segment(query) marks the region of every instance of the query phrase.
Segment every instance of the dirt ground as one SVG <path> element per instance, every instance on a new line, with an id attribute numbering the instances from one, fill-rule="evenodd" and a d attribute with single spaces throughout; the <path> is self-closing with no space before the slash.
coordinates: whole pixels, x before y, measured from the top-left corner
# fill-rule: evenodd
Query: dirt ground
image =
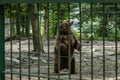
<path id="1" fill-rule="evenodd" d="M 54 50 L 55 40 L 53 39 L 50 40 L 49 52 L 48 51 L 48 46 L 47 42 L 44 42 L 44 49 L 46 53 L 46 54 L 38 53 L 41 55 L 37 56 L 39 55 L 36 56 L 34 52 L 32 52 L 33 48 L 32 45 L 32 40 L 30 40 L 30 44 L 29 41 L 25 39 L 22 39 L 19 44 L 19 40 L 13 40 L 12 43 L 12 47 L 10 41 L 7 41 L 5 44 L 5 50 L 6 52 L 5 57 L 6 55 L 6 80 L 10 80 L 11 79 L 11 75 L 9 74 L 7 74 L 8 73 L 12 71 L 14 80 L 19 80 L 20 76 L 18 75 L 14 75 L 14 73 L 20 73 L 21 71 L 22 76 L 22 80 L 29 80 L 29 76 L 26 74 L 29 74 L 34 77 L 30 77 L 31 79 L 32 80 L 38 80 L 38 76 L 38 75 L 42 77 L 43 78 L 39 78 L 41 80 L 47 80 L 48 74 L 49 71 L 50 75 L 49 75 L 52 79 L 50 80 L 57 80 L 54 78 L 58 78 L 60 76 L 60 78 L 67 80 L 71 77 L 71 80 L 80 80 L 80 75 L 82 78 L 82 80 L 91 80 L 92 71 L 90 70 L 93 70 L 93 79 L 96 80 L 102 80 L 103 78 L 103 71 L 105 71 L 105 74 L 106 80 L 115 80 L 116 66 L 116 55 L 117 53 L 117 70 L 118 80 L 120 80 L 119 75 L 120 77 L 120 42 L 117 42 L 117 52 L 116 52 L 115 41 L 105 41 L 105 46 L 103 46 L 103 41 L 93 41 L 93 44 L 91 48 L 91 41 L 87 40 L 82 40 L 81 46 L 82 44 L 82 48 L 81 52 L 75 50 L 74 54 L 76 61 L 76 74 L 69 76 L 68 71 L 66 70 L 61 71 L 60 75 L 56 75 L 53 72 L 54 67 L 53 66 L 54 54 Z M 104 65 L 102 64 L 105 64 L 105 67 L 103 67 Z M 31 45 L 29 47 L 28 44 L 29 44 Z M 12 60 L 11 62 L 11 58 L 12 56 Z M 51 54 L 49 55 L 48 55 L 48 53 Z M 93 68 L 90 67 L 93 66 Z M 82 73 L 81 75 L 80 72 Z M 11 52 L 12 50 L 12 54 Z M 81 56 L 81 60 L 80 58 Z M 79 70 L 81 69 L 81 71 Z M 83 63 L 80 63 L 81 62 Z"/>

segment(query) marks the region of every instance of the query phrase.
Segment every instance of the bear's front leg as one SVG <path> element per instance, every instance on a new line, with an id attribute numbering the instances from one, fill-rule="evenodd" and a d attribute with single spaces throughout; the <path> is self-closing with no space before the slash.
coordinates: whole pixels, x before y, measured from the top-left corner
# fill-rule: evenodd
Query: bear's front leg
<path id="1" fill-rule="evenodd" d="M 56 73 L 57 75 L 58 71 L 58 59 L 56 54 L 54 57 L 54 73 Z"/>
<path id="2" fill-rule="evenodd" d="M 76 73 L 75 70 L 75 59 L 74 56 L 71 60 L 71 74 L 75 74 Z"/>

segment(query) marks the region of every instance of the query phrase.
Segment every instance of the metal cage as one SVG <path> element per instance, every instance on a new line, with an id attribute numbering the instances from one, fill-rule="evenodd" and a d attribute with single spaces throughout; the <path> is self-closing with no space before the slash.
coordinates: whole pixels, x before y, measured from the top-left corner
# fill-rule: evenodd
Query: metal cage
<path id="1" fill-rule="evenodd" d="M 119 80 L 120 78 L 120 58 L 119 60 L 120 54 L 120 41 L 119 43 L 120 35 L 120 27 L 119 22 L 120 16 L 120 1 L 116 0 L 59 0 L 4 0 L 0 0 L 0 45 L 1 43 L 0 50 L 0 80 L 85 80 Z M 71 51 L 73 47 L 71 49 L 72 43 L 71 39 L 75 34 L 75 40 L 77 39 L 79 42 L 79 51 L 75 50 L 74 53 Z M 62 20 L 67 20 L 68 33 L 66 34 L 60 32 L 62 24 L 64 25 L 66 23 L 59 23 Z M 54 62 L 57 58 L 57 69 L 58 73 L 56 75 L 54 72 Z M 61 65 L 68 65 L 67 69 L 61 71 Z M 61 47 L 63 41 L 67 45 L 67 49 Z M 71 71 L 74 65 L 76 74 L 71 74 Z M 57 45 L 57 57 L 56 57 L 54 49 L 55 45 Z M 75 57 L 75 64 L 71 65 L 73 57 Z M 75 22 L 73 24 L 72 29 L 68 26 L 71 26 L 71 21 Z M 65 56 L 68 60 L 62 60 Z M 63 40 L 67 38 L 66 42 Z M 67 37 L 63 37 L 65 34 Z M 62 54 L 65 52 L 68 54 Z M 62 49 L 67 51 L 62 51 Z M 61 40 L 61 35 L 62 35 L 62 39 Z M 73 32 L 70 31 L 73 30 Z"/>

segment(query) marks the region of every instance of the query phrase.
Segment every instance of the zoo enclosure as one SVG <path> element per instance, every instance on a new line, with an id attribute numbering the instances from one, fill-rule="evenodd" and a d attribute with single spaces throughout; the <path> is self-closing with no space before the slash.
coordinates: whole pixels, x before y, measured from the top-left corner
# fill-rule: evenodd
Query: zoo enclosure
<path id="1" fill-rule="evenodd" d="M 20 61 L 19 66 L 19 70 L 18 72 L 14 72 L 12 67 L 11 67 L 10 71 L 6 71 L 5 68 L 5 47 L 4 32 L 5 26 L 4 22 L 5 16 L 4 5 L 7 4 L 13 4 L 11 3 L 17 4 L 19 5 L 23 3 L 27 4 L 32 3 L 37 3 L 43 4 L 41 3 L 46 3 L 48 7 L 49 7 L 49 5 L 53 3 L 57 5 L 58 7 L 58 11 L 60 11 L 60 4 L 65 3 L 67 3 L 68 11 L 69 13 L 70 9 L 70 4 L 75 3 L 79 5 L 79 19 L 80 23 L 82 23 L 82 12 L 81 7 L 82 3 L 89 3 L 90 17 L 90 24 L 91 32 L 90 30 L 91 37 L 90 35 L 90 40 L 91 46 L 90 44 L 91 52 L 91 63 L 90 67 L 91 73 L 89 74 L 91 79 L 92 80 L 94 79 L 94 70 L 93 72 L 94 66 L 94 57 L 93 59 L 94 52 L 93 43 L 94 38 L 93 33 L 94 32 L 93 25 L 94 27 L 93 22 L 94 16 L 93 16 L 95 13 L 93 12 L 94 10 L 93 4 L 94 5 L 97 3 L 101 3 L 101 9 L 103 9 L 99 12 L 100 11 L 96 11 L 96 15 L 97 14 L 102 14 L 103 18 L 104 18 L 103 23 L 102 23 L 105 27 L 102 27 L 103 31 L 102 39 L 103 43 L 102 42 L 103 48 L 103 53 L 102 51 L 103 57 L 103 66 L 102 64 L 103 70 L 103 75 L 102 73 L 103 78 L 101 79 L 105 80 L 106 78 L 106 56 L 105 52 L 106 52 L 105 48 L 106 32 L 104 29 L 105 29 L 106 25 L 106 22 L 108 18 L 106 15 L 107 14 L 114 14 L 113 19 L 115 21 L 114 26 L 115 24 L 115 35 L 114 39 L 115 43 L 114 47 L 115 49 L 115 65 L 114 70 L 115 72 L 113 77 L 117 80 L 119 75 L 119 71 L 118 64 L 119 66 L 118 59 L 118 48 L 119 50 L 118 43 L 119 39 L 118 38 L 118 34 L 119 36 L 118 30 L 119 26 L 117 22 L 118 21 L 119 13 L 119 1 L 115 0 L 107 1 L 95 0 L 91 1 L 87 0 L 80 0 L 82 1 L 76 0 L 57 1 L 51 0 L 40 0 L 42 1 L 37 0 L 31 1 L 33 0 L 5 0 L 1 0 L 0 3 L 1 4 L 0 7 L 0 38 L 1 36 L 0 43 L 1 44 L 0 51 L 0 80 L 5 80 L 5 74 L 10 74 L 11 80 L 14 80 L 13 76 L 15 75 L 19 75 L 19 79 L 21 80 L 22 78 L 22 76 L 28 76 L 28 79 L 30 80 L 31 76 L 38 77 L 38 80 L 40 80 L 40 77 L 47 78 L 48 80 L 53 79 L 61 79 L 66 80 L 66 77 L 65 79 L 59 74 L 56 78 L 56 76 L 51 75 L 50 70 L 50 51 L 49 38 L 49 34 L 47 34 L 48 36 L 48 56 L 48 74 L 46 75 L 41 75 L 39 71 L 40 67 L 39 66 L 42 64 L 39 64 L 39 59 L 41 56 L 42 55 L 38 55 L 38 71 L 37 74 L 33 74 L 31 73 L 31 69 L 30 64 L 31 66 L 30 59 L 30 36 L 28 36 L 28 63 L 29 67 L 28 69 L 28 73 L 22 73 L 22 65 L 21 60 L 22 62 L 21 52 L 22 54 L 21 47 L 21 36 L 19 33 L 19 40 L 18 38 L 19 44 L 19 59 Z M 79 67 L 78 80 L 82 80 L 82 61 L 82 48 L 80 52 L 79 56 L 80 55 L 79 59 L 80 59 Z M 114 10 L 110 12 L 106 10 L 106 4 L 108 3 L 112 3 L 115 5 L 113 5 L 115 9 Z M 12 56 L 13 51 L 12 46 L 12 30 L 10 30 L 10 37 L 11 45 L 11 49 L 10 54 L 11 52 L 11 57 L 10 59 L 11 65 L 13 64 L 12 60 L 13 54 Z M 80 37 L 78 38 L 82 39 L 81 34 L 82 30 L 81 29 L 82 24 L 80 24 L 79 23 L 80 29 Z M 68 79 L 70 80 L 72 75 L 70 74 L 68 74 Z M 69 21 L 70 19 L 70 15 L 68 12 L 67 17 Z M 12 26 L 11 19 L 10 17 L 10 26 Z M 58 14 L 58 20 L 59 22 L 59 17 L 62 16 Z M 20 13 L 20 11 L 18 8 L 18 13 Z M 49 13 L 46 15 L 49 16 Z M 28 13 L 30 16 L 29 12 L 28 10 Z M 20 8 L 20 7 L 21 6 L 17 7 Z M 20 18 L 20 17 L 21 16 L 17 17 Z M 41 25 L 39 24 L 38 24 L 39 26 Z M 12 29 L 12 28 L 13 27 L 9 28 Z M 28 25 L 29 27 L 29 22 Z M 48 9 L 49 12 L 49 8 Z M 49 24 L 48 25 L 49 27 Z M 49 33 L 49 30 L 48 31 Z"/>

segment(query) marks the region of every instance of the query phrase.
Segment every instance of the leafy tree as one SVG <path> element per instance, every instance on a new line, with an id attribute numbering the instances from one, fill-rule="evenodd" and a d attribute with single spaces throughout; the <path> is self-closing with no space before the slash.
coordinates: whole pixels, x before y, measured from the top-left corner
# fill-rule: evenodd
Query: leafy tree
<path id="1" fill-rule="evenodd" d="M 30 36 L 30 26 L 29 24 L 31 20 L 32 29 L 33 41 L 33 50 L 36 52 L 40 51 L 40 52 L 44 53 L 42 41 L 41 35 L 39 34 L 38 21 L 38 15 L 39 17 L 38 13 L 37 4 L 29 4 L 29 6 L 26 4 L 13 4 L 9 5 L 9 4 L 5 6 L 6 17 L 15 19 L 16 21 L 16 31 L 17 35 L 23 37 L 20 35 L 24 35 L 24 33 L 27 37 Z"/>
<path id="2" fill-rule="evenodd" d="M 78 5 L 75 4 L 70 4 L 70 14 L 68 9 L 69 9 L 68 4 L 66 3 L 59 4 L 59 9 L 58 9 L 58 4 L 52 4 L 50 6 L 51 11 L 50 11 L 50 21 L 49 22 L 50 22 L 50 34 L 53 34 L 49 36 L 53 36 L 54 37 L 56 35 L 57 29 L 58 28 L 58 22 L 59 20 L 69 20 L 69 18 L 72 19 L 75 17 L 71 15 L 74 11 L 75 8 L 78 8 Z M 60 16 L 58 20 L 58 16 Z M 60 10 L 60 11 L 59 11 Z"/>
<path id="3" fill-rule="evenodd" d="M 17 30 L 14 31 L 16 31 L 15 34 L 16 35 L 18 36 L 19 34 L 28 36 L 28 33 L 27 33 L 29 29 L 27 28 L 29 27 L 26 27 L 28 23 L 29 19 L 28 21 L 28 15 L 26 14 L 27 12 L 27 5 L 25 4 L 20 4 L 22 5 L 18 4 L 6 4 L 5 7 L 5 11 L 6 17 L 9 17 L 7 18 L 11 17 L 11 19 L 13 19 L 16 23 L 16 28 L 12 28 Z M 22 28 L 22 32 L 21 30 Z"/>

